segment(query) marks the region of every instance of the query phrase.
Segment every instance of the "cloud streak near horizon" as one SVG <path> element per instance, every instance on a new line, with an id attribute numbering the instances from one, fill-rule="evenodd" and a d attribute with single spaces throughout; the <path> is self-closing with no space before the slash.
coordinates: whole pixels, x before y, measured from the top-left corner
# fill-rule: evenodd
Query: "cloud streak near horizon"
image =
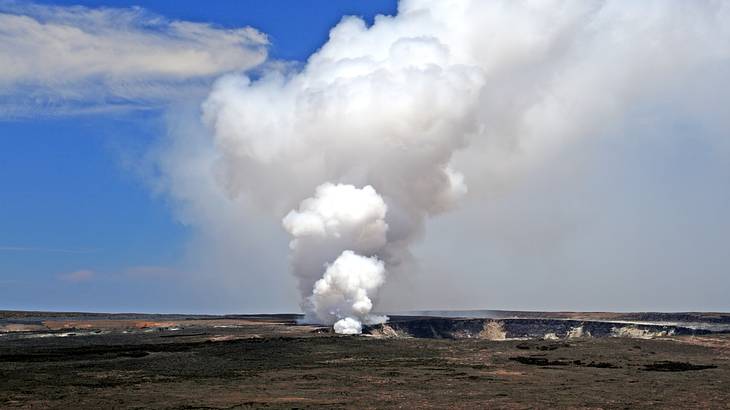
<path id="1" fill-rule="evenodd" d="M 89 253 L 93 253 L 99 251 L 96 249 L 72 249 L 60 248 L 38 247 L 16 246 L 4 246 L 0 245 L 0 252 L 42 252 L 65 253 L 82 254 Z"/>

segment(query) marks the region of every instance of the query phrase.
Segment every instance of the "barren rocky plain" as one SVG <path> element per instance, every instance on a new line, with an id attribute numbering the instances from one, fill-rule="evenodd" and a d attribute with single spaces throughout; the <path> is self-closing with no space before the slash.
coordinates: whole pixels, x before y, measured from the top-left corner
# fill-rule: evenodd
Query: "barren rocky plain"
<path id="1" fill-rule="evenodd" d="M 169 409 L 302 408 L 730 408 L 730 313 L 610 313 L 474 311 L 468 312 L 428 312 L 392 317 L 387 324 L 365 327 L 363 336 L 334 335 L 328 327 L 298 324 L 299 315 L 240 315 L 218 316 L 62 313 L 0 311 L 0 408 L 154 408 Z"/>

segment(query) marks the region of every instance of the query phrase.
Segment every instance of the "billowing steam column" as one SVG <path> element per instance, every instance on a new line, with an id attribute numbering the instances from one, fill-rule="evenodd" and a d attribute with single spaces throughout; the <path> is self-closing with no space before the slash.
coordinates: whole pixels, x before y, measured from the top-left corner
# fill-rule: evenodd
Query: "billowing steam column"
<path id="1" fill-rule="evenodd" d="M 257 78 L 231 74 L 218 80 L 203 107 L 203 120 L 213 134 L 216 180 L 230 198 L 245 197 L 251 204 L 264 206 L 278 217 L 290 207 L 315 192 L 282 220 L 285 228 L 291 235 L 291 261 L 302 298 L 300 302 L 310 321 L 332 324 L 339 333 L 358 333 L 363 323 L 381 322 L 384 318 L 372 315 L 373 303 L 386 278 L 386 266 L 392 274 L 409 274 L 415 270 L 404 268 L 410 258 L 409 246 L 425 232 L 425 221 L 431 216 L 450 210 L 468 190 L 462 175 L 451 167 L 454 151 L 465 147 L 473 136 L 491 129 L 486 122 L 502 114 L 483 115 L 493 107 L 491 90 L 485 87 L 492 74 L 494 54 L 482 40 L 481 31 L 461 30 L 464 18 L 475 19 L 474 27 L 482 27 L 481 2 L 455 2 L 414 0 L 401 2 L 397 17 L 381 16 L 370 26 L 357 17 L 345 17 L 330 33 L 329 40 L 297 71 L 284 64 L 272 64 Z"/>
<path id="2" fill-rule="evenodd" d="M 384 264 L 378 257 L 387 242 L 386 234 L 388 229 L 385 219 L 387 207 L 381 196 L 370 185 L 359 189 L 352 185 L 324 183 L 317 188 L 314 197 L 303 200 L 298 209 L 290 211 L 283 220 L 283 226 L 293 237 L 291 243 L 293 271 L 300 281 L 300 291 L 312 293 L 302 303 L 309 320 L 334 325 L 335 332 L 343 334 L 361 334 L 363 324 L 383 323 L 387 318 L 383 316 L 372 315 L 373 299 L 384 282 L 386 273 Z"/>

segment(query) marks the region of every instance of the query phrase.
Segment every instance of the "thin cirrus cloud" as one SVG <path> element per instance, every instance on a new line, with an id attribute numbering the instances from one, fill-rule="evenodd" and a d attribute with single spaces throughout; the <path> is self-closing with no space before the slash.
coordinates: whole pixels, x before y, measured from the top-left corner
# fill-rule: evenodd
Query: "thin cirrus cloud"
<path id="1" fill-rule="evenodd" d="M 63 281 L 68 282 L 86 282 L 96 278 L 126 276 L 126 277 L 147 278 L 176 276 L 180 277 L 186 273 L 173 268 L 165 266 L 141 265 L 139 266 L 132 266 L 117 272 L 101 272 L 91 269 L 81 269 L 69 272 L 59 274 L 58 278 Z"/>
<path id="2" fill-rule="evenodd" d="M 163 105 L 167 102 L 206 92 L 209 82 L 223 73 L 250 69 L 266 61 L 268 41 L 266 35 L 250 27 L 228 29 L 201 23 L 169 20 L 139 8 L 97 8 L 48 6 L 0 1 L 0 117 L 21 117 L 31 115 L 53 115 L 125 108 L 145 108 Z"/>
<path id="3" fill-rule="evenodd" d="M 93 279 L 96 274 L 94 271 L 86 269 L 65 273 L 59 275 L 60 279 L 67 282 L 74 282 L 76 283 L 81 282 L 85 282 Z"/>

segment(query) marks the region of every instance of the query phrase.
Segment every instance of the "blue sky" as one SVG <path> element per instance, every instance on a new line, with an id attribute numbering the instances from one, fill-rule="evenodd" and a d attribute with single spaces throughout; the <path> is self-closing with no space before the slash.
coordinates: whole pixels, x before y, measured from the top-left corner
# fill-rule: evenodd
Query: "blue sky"
<path id="1" fill-rule="evenodd" d="M 160 108 L 96 114 L 48 115 L 41 110 L 26 118 L 0 118 L 0 269 L 0 309 L 56 309 L 161 311 L 175 309 L 206 310 L 192 303 L 171 304 L 163 295 L 171 293 L 169 280 L 138 280 L 123 273 L 133 267 L 181 268 L 186 241 L 190 240 L 190 230 L 176 219 L 169 203 L 163 196 L 154 194 L 136 171 L 127 164 L 130 156 L 141 155 L 164 134 Z M 136 6 L 168 19 L 207 23 L 228 28 L 251 26 L 268 34 L 270 42 L 270 58 L 302 61 L 326 41 L 328 30 L 346 14 L 359 15 L 371 20 L 378 13 L 395 13 L 395 1 L 366 0 L 319 1 L 231 1 L 211 2 L 202 8 L 199 1 L 43 1 L 34 3 L 47 5 L 126 8 Z M 95 280 L 66 280 L 64 275 L 81 270 L 94 270 Z"/>

